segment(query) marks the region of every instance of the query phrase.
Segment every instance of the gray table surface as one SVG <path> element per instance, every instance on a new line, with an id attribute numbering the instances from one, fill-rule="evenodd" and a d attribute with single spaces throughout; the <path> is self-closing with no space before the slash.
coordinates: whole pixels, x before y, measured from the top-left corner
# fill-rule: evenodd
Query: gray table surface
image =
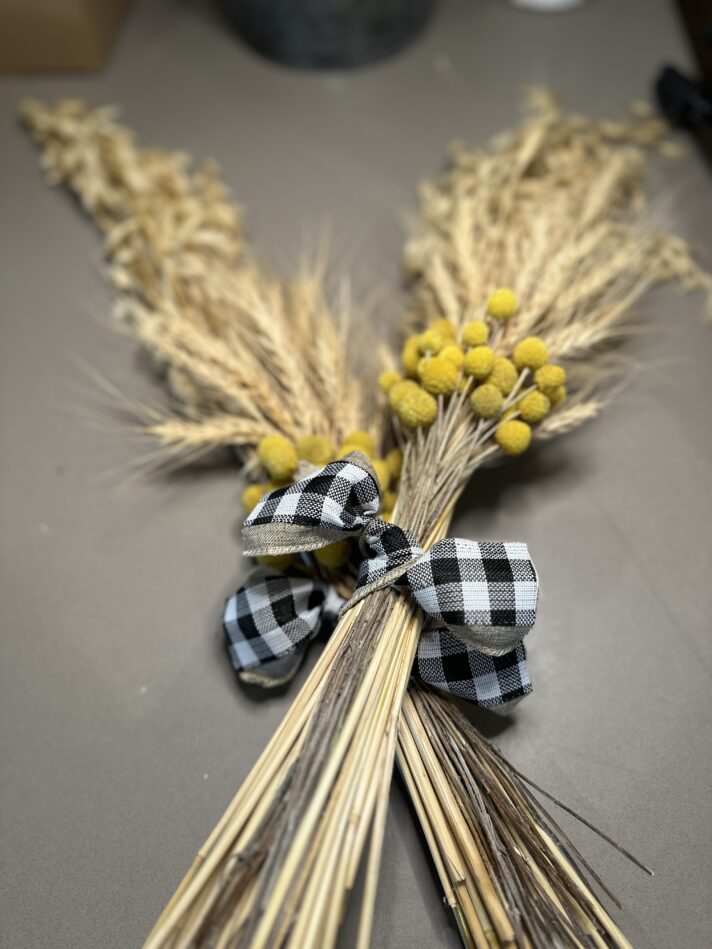
<path id="1" fill-rule="evenodd" d="M 218 621 L 221 602 L 240 576 L 238 474 L 229 466 L 162 479 L 125 479 L 141 445 L 109 427 L 84 368 L 89 366 L 130 388 L 143 377 L 134 342 L 107 329 L 111 299 L 100 273 L 97 234 L 62 192 L 42 186 L 33 147 L 13 122 L 15 105 L 24 96 L 82 95 L 95 104 L 116 103 L 144 141 L 215 157 L 248 213 L 253 240 L 280 265 L 293 266 L 307 238 L 329 225 L 337 265 L 350 269 L 360 296 L 396 292 L 404 216 L 414 208 L 414 184 L 437 169 L 449 140 L 459 137 L 479 143 L 516 120 L 520 90 L 529 83 L 551 83 L 571 110 L 621 115 L 628 100 L 647 96 L 654 71 L 665 60 L 690 63 L 671 3 L 598 1 L 566 16 L 519 14 L 503 2 L 442 2 L 429 32 L 397 59 L 354 74 L 304 74 L 277 69 L 237 45 L 200 3 L 138 3 L 104 71 L 94 76 L 3 79 L 0 83 L 2 214 L 0 218 L 2 660 L 2 946 L 14 947 L 136 947 L 286 710 L 293 693 L 258 703 L 240 692 L 226 663 Z M 497 473 L 482 474 L 461 507 L 454 529 L 464 535 L 528 540 L 544 581 L 540 618 L 530 652 L 535 692 L 496 740 L 511 760 L 629 847 L 657 871 L 650 880 L 584 829 L 575 837 L 625 904 L 619 920 L 637 947 L 709 946 L 712 712 L 710 626 L 711 338 L 701 319 L 701 300 L 666 289 L 650 296 L 643 313 L 651 331 L 634 340 L 629 352 L 646 366 L 601 420 Z M 379 947 L 459 945 L 399 782 L 394 783 L 373 941 Z M 683 235 L 709 250 L 712 227 L 711 179 L 695 155 L 681 162 L 656 164 L 653 188 L 661 211 Z"/>

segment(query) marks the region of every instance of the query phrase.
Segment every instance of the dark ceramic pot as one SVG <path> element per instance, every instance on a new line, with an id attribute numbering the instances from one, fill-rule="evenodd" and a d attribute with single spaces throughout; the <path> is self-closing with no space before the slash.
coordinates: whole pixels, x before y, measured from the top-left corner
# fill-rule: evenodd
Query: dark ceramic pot
<path id="1" fill-rule="evenodd" d="M 408 44 L 426 26 L 436 0 L 219 0 L 222 9 L 233 27 L 249 45 L 264 56 L 292 66 L 307 68 L 352 68 L 390 56 Z"/>

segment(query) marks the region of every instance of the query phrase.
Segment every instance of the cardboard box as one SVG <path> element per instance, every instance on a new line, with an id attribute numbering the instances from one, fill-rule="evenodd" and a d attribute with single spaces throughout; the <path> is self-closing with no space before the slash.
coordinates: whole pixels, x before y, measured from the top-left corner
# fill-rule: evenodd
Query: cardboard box
<path id="1" fill-rule="evenodd" d="M 77 71 L 95 70 L 102 64 L 115 38 L 130 0 L 0 0 L 0 72 Z"/>

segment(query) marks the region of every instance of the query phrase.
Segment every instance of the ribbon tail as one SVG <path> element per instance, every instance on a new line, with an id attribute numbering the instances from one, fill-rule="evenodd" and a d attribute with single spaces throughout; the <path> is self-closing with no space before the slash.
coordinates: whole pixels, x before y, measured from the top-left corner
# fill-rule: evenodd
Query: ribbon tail
<path id="1" fill-rule="evenodd" d="M 241 682 L 267 689 L 276 688 L 286 684 L 293 679 L 300 667 L 307 653 L 308 641 L 299 646 L 291 653 L 280 658 L 265 662 L 259 666 L 249 669 L 243 669 L 236 663 L 230 648 L 229 649 L 231 660 Z"/>
<path id="2" fill-rule="evenodd" d="M 413 671 L 415 677 L 437 689 L 499 713 L 507 713 L 515 704 L 532 691 L 527 665 L 525 647 L 520 643 L 512 650 L 501 656 L 487 655 L 469 646 L 446 628 L 424 629 L 418 646 Z"/>
<path id="3" fill-rule="evenodd" d="M 309 642 L 319 631 L 329 590 L 328 586 L 318 579 L 302 574 L 284 574 L 267 567 L 261 567 L 251 572 L 246 581 L 226 602 L 223 618 L 223 627 L 227 640 L 230 659 L 241 680 L 266 685 L 277 685 L 289 680 L 296 672 Z"/>
<path id="4" fill-rule="evenodd" d="M 236 593 L 227 600 L 223 617 L 223 627 L 227 640 L 230 659 L 241 681 L 270 688 L 289 682 L 299 669 L 311 640 L 317 636 L 325 623 L 335 621 L 344 599 L 330 586 L 317 578 L 297 573 L 285 574 L 268 567 L 255 569 Z"/>

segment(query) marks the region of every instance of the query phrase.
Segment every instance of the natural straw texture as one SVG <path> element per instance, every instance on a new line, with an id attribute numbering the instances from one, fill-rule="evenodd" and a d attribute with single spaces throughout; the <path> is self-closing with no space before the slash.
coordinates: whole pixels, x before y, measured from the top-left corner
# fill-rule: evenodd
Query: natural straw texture
<path id="1" fill-rule="evenodd" d="M 319 946 L 333 944 L 347 894 L 359 865 L 353 853 L 363 847 L 381 783 L 387 790 L 393 757 L 398 711 L 409 673 L 417 630 L 412 610 L 404 600 L 384 590 L 379 599 L 387 602 L 387 619 L 376 642 L 368 646 L 373 662 L 361 664 L 364 675 L 353 675 L 351 656 L 371 637 L 373 612 L 384 610 L 378 601 L 354 608 L 330 642 L 271 745 L 263 755 L 226 814 L 218 836 L 207 844 L 190 874 L 150 935 L 147 946 L 210 944 L 264 946 Z M 369 737 L 366 741 L 355 740 L 361 731 Z M 279 842 L 287 843 L 286 854 L 280 853 Z M 383 697 L 395 693 L 390 703 Z"/>
<path id="2" fill-rule="evenodd" d="M 377 806 L 387 797 L 395 751 L 396 728 L 422 622 L 412 602 L 392 590 L 380 590 L 353 608 L 340 622 L 320 662 L 285 718 L 283 735 L 251 773 L 246 786 L 256 783 L 262 790 L 258 799 L 240 797 L 232 815 L 229 834 L 221 834 L 220 842 L 228 851 L 210 851 L 205 866 L 201 866 L 159 921 L 146 945 L 154 947 L 208 942 L 216 932 L 236 946 L 332 946 L 369 832 L 373 855 L 364 896 L 360 945 L 368 945 L 381 836 L 383 810 Z M 420 531 L 425 548 L 443 535 L 444 521 L 425 517 L 439 489 L 435 481 L 438 457 L 449 445 L 453 429 L 445 412 L 405 462 L 421 465 L 425 476 L 410 478 L 401 493 L 394 517 Z M 210 875 L 213 864 L 230 867 L 227 876 L 217 880 Z M 265 787 L 263 775 L 279 769 L 282 777 Z M 312 703 L 307 717 L 302 712 L 305 695 Z M 256 820 L 254 807 L 266 808 Z"/>
<path id="3" fill-rule="evenodd" d="M 506 350 L 524 335 L 541 336 L 554 360 L 566 361 L 581 393 L 539 427 L 539 435 L 556 434 L 594 415 L 600 407 L 589 386 L 609 364 L 601 347 L 619 339 L 629 325 L 636 303 L 654 283 L 677 279 L 685 289 L 702 289 L 712 314 L 712 276 L 695 262 L 690 247 L 681 239 L 647 224 L 643 174 L 649 150 L 668 150 L 665 124 L 650 117 L 629 125 L 564 114 L 549 93 L 538 89 L 530 94 L 533 116 L 515 131 L 499 136 L 486 151 L 473 150 L 459 144 L 452 149 L 449 167 L 441 178 L 420 186 L 420 214 L 404 252 L 413 310 L 422 325 L 437 313 L 459 324 L 482 317 L 479 302 L 490 287 L 510 287 L 520 301 L 515 320 L 501 322 L 495 348 Z"/>
<path id="4" fill-rule="evenodd" d="M 398 735 L 398 760 L 449 902 L 467 945 L 599 945 L 627 945 L 587 883 L 568 846 L 513 770 L 482 740 L 441 696 L 407 685 L 421 621 L 408 598 L 382 589 L 346 613 L 281 725 L 156 924 L 148 946 L 332 946 L 366 845 L 370 845 L 358 943 L 363 948 L 370 937 L 388 790 Z M 70 100 L 53 110 L 29 102 L 22 114 L 41 147 L 50 181 L 67 183 L 102 228 L 123 321 L 164 365 L 176 411 L 159 417 L 145 409 L 142 428 L 163 445 L 162 461 L 185 462 L 223 445 L 248 450 L 248 471 L 258 467 L 250 451 L 266 435 L 320 435 L 336 447 L 355 429 L 368 429 L 382 452 L 396 439 L 404 452 L 393 519 L 413 533 L 425 548 L 446 533 L 455 503 L 473 470 L 502 452 L 506 424 L 526 416 L 525 397 L 541 398 L 533 366 L 524 361 L 492 417 L 473 420 L 470 402 L 476 382 L 461 372 L 454 394 L 425 397 L 430 427 L 385 426 L 386 401 L 370 406 L 370 386 L 361 384 L 346 358 L 359 342 L 347 325 L 348 305 L 330 310 L 319 267 L 291 281 L 277 280 L 257 265 L 245 243 L 241 219 L 212 168 L 194 170 L 184 156 L 140 149 L 109 113 Z M 685 243 L 640 225 L 645 152 L 665 146 L 662 124 L 652 119 L 621 126 L 563 115 L 548 96 L 538 93 L 533 118 L 484 153 L 455 148 L 449 172 L 421 190 L 421 216 L 406 249 L 411 321 L 422 326 L 444 316 L 458 339 L 469 321 L 485 319 L 485 298 L 494 287 L 512 287 L 518 300 L 516 316 L 489 325 L 493 353 L 508 360 L 521 338 L 534 334 L 569 371 L 569 398 L 537 421 L 535 437 L 558 434 L 597 414 L 602 402 L 601 381 L 611 364 L 604 347 L 619 338 L 631 307 L 651 284 L 673 277 L 712 296 L 712 280 L 697 267 Z M 417 374 L 424 382 L 436 348 L 424 342 Z M 314 565 L 321 573 L 347 587 L 350 573 Z"/>
<path id="5" fill-rule="evenodd" d="M 78 100 L 65 100 L 52 110 L 32 101 L 22 105 L 22 116 L 42 150 L 47 182 L 68 186 L 104 232 L 109 275 L 118 294 L 116 315 L 144 344 L 164 369 L 175 404 L 175 417 L 155 417 L 146 410 L 143 429 L 166 448 L 161 460 L 189 462 L 218 447 L 253 447 L 265 433 L 280 432 L 292 437 L 302 433 L 323 435 L 338 443 L 352 429 L 369 427 L 378 438 L 383 415 L 373 407 L 372 389 L 363 386 L 350 366 L 349 354 L 360 341 L 357 326 L 352 326 L 347 284 L 341 285 L 336 307 L 327 305 L 322 284 L 324 261 L 319 259 L 290 282 L 281 281 L 256 264 L 245 243 L 241 211 L 232 203 L 213 163 L 193 167 L 187 155 L 137 147 L 130 132 L 115 122 L 112 108 L 92 110 Z"/>
<path id="6" fill-rule="evenodd" d="M 589 875 L 603 886 L 564 832 L 531 793 L 530 785 L 472 726 L 452 702 L 415 683 L 405 698 L 398 736 L 399 766 L 430 847 L 448 904 L 453 909 L 466 945 L 480 947 L 507 945 L 546 947 L 553 945 L 576 946 L 588 945 L 626 947 L 630 945 L 585 881 Z"/>

